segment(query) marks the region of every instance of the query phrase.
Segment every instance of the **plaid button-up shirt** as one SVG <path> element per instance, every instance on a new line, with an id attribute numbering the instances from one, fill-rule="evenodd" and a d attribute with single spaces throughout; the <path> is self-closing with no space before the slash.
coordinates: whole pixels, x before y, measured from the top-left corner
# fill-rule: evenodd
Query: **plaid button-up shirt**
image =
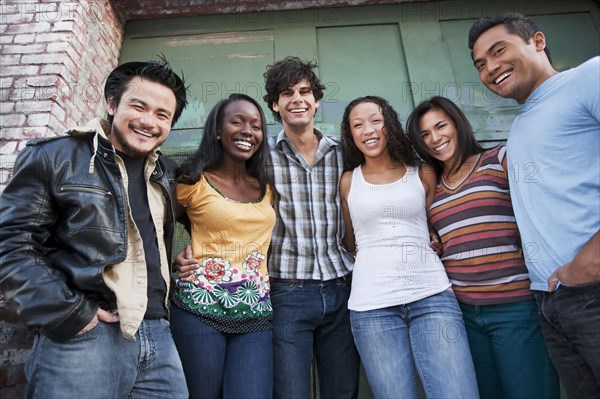
<path id="1" fill-rule="evenodd" d="M 340 240 L 343 235 L 343 222 L 340 203 L 339 182 L 343 169 L 342 149 L 338 139 L 324 136 L 315 128 L 315 133 L 321 137 L 313 165 L 311 168 L 283 132 L 269 138 L 271 148 L 273 184 L 277 194 L 275 200 L 276 222 L 274 227 L 269 260 L 269 277 L 291 279 L 308 279 L 325 281 L 344 276 L 351 272 L 353 265 L 350 255 L 341 247 Z"/>

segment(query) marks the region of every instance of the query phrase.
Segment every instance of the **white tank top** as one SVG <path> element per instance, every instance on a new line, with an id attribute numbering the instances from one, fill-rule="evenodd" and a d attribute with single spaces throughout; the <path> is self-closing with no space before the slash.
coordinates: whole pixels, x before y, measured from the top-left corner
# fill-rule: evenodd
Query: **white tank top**
<path id="1" fill-rule="evenodd" d="M 350 310 L 361 311 L 377 309 L 414 302 L 446 290 L 451 286 L 440 259 L 429 246 L 430 239 L 427 224 L 425 206 L 425 191 L 420 178 L 417 167 L 408 167 L 405 175 L 395 182 L 386 184 L 371 184 L 366 182 L 360 166 L 353 171 L 348 203 L 358 250 L 354 267 L 351 293 L 348 306 Z"/>

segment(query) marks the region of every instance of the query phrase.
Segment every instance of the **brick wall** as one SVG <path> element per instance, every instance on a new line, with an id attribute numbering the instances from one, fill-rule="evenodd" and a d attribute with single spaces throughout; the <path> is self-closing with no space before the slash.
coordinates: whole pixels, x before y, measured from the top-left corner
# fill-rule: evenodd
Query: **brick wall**
<path id="1" fill-rule="evenodd" d="M 102 88 L 107 74 L 117 65 L 123 33 L 123 25 L 109 0 L 75 1 L 23 0 L 0 1 L 0 193 L 10 178 L 14 162 L 19 151 L 29 139 L 59 135 L 68 127 L 84 123 L 96 115 L 103 115 L 105 105 L 102 96 Z M 32 338 L 18 321 L 13 304 L 5 302 L 0 294 L 0 398 L 23 397 L 24 384 L 23 365 L 31 345 Z"/>
<path id="2" fill-rule="evenodd" d="M 102 89 L 105 77 L 117 63 L 124 29 L 109 0 L 78 1 L 14 0 L 0 2 L 0 126 L 2 133 L 0 140 L 0 192 L 8 179 L 17 153 L 28 139 L 61 134 L 67 127 L 83 123 L 103 110 Z"/>

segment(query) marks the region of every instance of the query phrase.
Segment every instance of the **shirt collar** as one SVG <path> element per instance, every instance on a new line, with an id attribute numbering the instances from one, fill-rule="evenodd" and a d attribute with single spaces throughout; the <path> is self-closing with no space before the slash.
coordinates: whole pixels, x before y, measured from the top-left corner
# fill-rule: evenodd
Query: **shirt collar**
<path id="1" fill-rule="evenodd" d="M 334 146 L 340 143 L 336 141 L 327 136 L 323 135 L 320 129 L 314 128 L 314 133 L 320 137 L 320 143 L 319 148 L 324 144 L 328 147 Z M 281 147 L 281 142 L 286 141 L 291 145 L 292 144 L 285 132 L 283 128 L 277 135 L 276 143 L 276 147 L 280 149 Z"/>

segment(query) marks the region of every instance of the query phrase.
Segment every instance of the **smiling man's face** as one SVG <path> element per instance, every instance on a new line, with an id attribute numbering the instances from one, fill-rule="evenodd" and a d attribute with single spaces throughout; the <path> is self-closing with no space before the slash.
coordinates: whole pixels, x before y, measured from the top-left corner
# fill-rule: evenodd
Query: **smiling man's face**
<path id="1" fill-rule="evenodd" d="M 108 107 L 108 113 L 113 116 L 111 132 L 108 137 L 115 149 L 134 157 L 144 157 L 166 140 L 170 132 L 172 123 L 176 108 L 176 100 L 173 91 L 167 86 L 137 76 L 132 78 L 122 96 L 119 104 L 115 104 L 113 100 L 109 98 Z"/>
<path id="2" fill-rule="evenodd" d="M 536 32 L 528 44 L 519 36 L 508 31 L 505 25 L 501 24 L 493 27 L 482 33 L 473 46 L 473 53 L 474 65 L 478 71 L 481 82 L 491 91 L 500 96 L 513 99 L 520 103 L 524 102 L 529 96 L 547 77 L 543 72 L 544 68 L 544 63 L 548 62 L 544 52 L 545 44 L 545 38 L 542 32 Z"/>

